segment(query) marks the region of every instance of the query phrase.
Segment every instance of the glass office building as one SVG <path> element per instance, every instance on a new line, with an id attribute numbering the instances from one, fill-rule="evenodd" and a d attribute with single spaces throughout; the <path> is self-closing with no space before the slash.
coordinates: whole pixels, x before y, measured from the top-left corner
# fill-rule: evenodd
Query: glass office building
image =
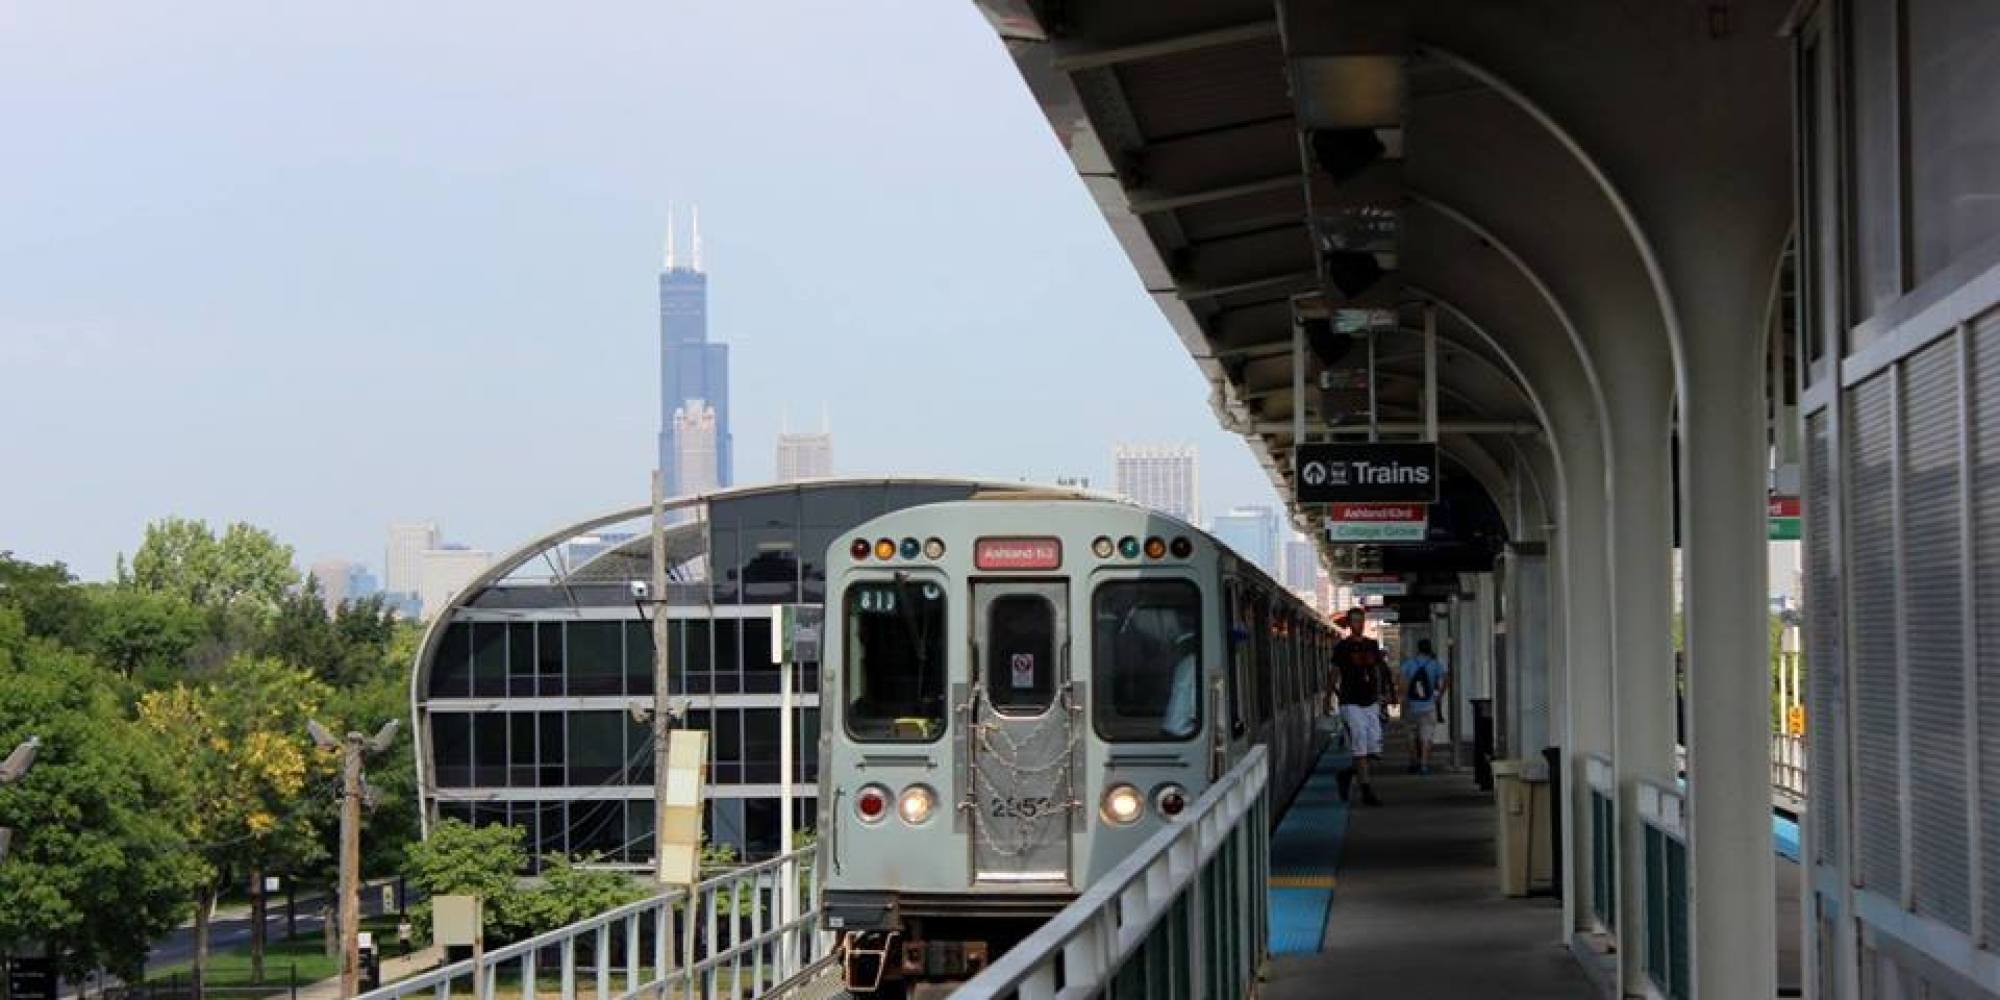
<path id="1" fill-rule="evenodd" d="M 590 519 L 535 540 L 502 558 L 437 613 L 421 645 L 412 689 L 425 829 L 441 817 L 520 826 L 533 853 L 600 854 L 608 863 L 647 867 L 653 857 L 653 748 L 649 724 L 635 720 L 632 709 L 654 704 L 653 606 L 634 599 L 632 583 L 652 578 L 649 509 L 641 506 Z M 669 695 L 686 710 L 682 724 L 710 732 L 706 830 L 711 842 L 731 844 L 750 859 L 780 852 L 781 674 L 770 658 L 773 605 L 821 603 L 826 589 L 824 553 L 854 527 L 887 511 L 1023 486 L 934 479 L 876 479 L 765 486 L 725 492 L 674 504 L 685 513 L 668 530 Z M 819 752 L 818 663 L 794 666 L 794 823 L 801 830 L 814 826 Z M 627 533 L 624 541 L 574 561 L 575 540 Z"/>

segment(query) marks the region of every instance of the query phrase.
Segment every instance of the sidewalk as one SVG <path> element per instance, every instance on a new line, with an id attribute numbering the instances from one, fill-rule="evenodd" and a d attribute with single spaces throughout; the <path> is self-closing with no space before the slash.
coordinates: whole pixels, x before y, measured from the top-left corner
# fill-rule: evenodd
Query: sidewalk
<path id="1" fill-rule="evenodd" d="M 437 946 L 433 945 L 413 952 L 408 956 L 389 957 L 383 959 L 381 965 L 381 978 L 385 985 L 436 968 L 443 954 Z M 298 1000 L 341 1000 L 341 979 L 337 975 L 300 989 L 297 994 Z"/>

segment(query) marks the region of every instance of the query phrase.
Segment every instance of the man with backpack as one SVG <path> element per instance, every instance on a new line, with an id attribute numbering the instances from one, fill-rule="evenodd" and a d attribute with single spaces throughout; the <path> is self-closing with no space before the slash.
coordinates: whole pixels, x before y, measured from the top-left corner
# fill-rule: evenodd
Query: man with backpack
<path id="1" fill-rule="evenodd" d="M 1429 759 L 1433 731 L 1438 719 L 1438 709 L 1449 686 L 1449 671 L 1435 657 L 1431 640 L 1425 639 L 1417 642 L 1417 654 L 1405 660 L 1400 667 L 1403 696 L 1403 720 L 1410 728 L 1414 756 L 1410 768 L 1411 773 L 1430 774 Z"/>

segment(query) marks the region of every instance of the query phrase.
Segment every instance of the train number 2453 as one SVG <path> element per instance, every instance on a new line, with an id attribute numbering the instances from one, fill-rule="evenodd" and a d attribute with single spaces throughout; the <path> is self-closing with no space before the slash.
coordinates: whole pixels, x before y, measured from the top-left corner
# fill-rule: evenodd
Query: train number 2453
<path id="1" fill-rule="evenodd" d="M 1058 810 L 1059 806 L 1054 800 L 1046 796 L 1013 798 L 994 796 L 989 799 L 989 814 L 995 818 L 1007 818 L 1032 819 L 1048 815 Z"/>

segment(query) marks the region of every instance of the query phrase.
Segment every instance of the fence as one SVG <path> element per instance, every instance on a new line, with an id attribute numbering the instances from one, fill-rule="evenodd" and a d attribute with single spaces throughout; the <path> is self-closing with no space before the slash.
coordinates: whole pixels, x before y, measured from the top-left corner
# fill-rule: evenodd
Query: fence
<path id="1" fill-rule="evenodd" d="M 1591 912 L 1600 928 L 1610 932 L 1616 928 L 1618 871 L 1617 850 L 1619 835 L 1616 818 L 1617 791 L 1615 771 L 1609 758 L 1593 754 L 1585 757 L 1584 761 L 1589 793 L 1589 831 L 1591 839 Z"/>
<path id="2" fill-rule="evenodd" d="M 1185 819 L 1165 827 L 1054 918 L 953 994 L 955 1000 L 1016 997 L 1026 1000 L 1096 996 L 1180 999 L 1198 994 L 1215 998 L 1247 995 L 1266 953 L 1270 815 L 1266 748 L 1260 745 L 1200 797 Z"/>
<path id="3" fill-rule="evenodd" d="M 1771 739 L 1772 786 L 1776 791 L 1791 796 L 1797 803 L 1803 803 L 1806 797 L 1805 778 L 1807 760 L 1803 737 L 1782 733 L 1773 733 Z"/>
<path id="4" fill-rule="evenodd" d="M 817 846 L 810 847 L 710 878 L 696 886 L 691 907 L 685 890 L 674 889 L 533 938 L 494 949 L 476 960 L 461 961 L 363 994 L 362 1000 L 393 1000 L 425 993 L 446 1000 L 456 991 L 484 1000 L 499 997 L 509 983 L 522 998 L 541 995 L 543 981 L 553 978 L 554 992 L 564 1000 L 576 1000 L 584 977 L 595 1000 L 629 1000 L 640 997 L 759 997 L 825 957 L 828 940 L 819 930 Z"/>
<path id="5" fill-rule="evenodd" d="M 1672 1000 L 1686 1000 L 1690 996 L 1689 951 L 1688 875 L 1684 799 L 1678 791 L 1652 782 L 1640 782 L 1638 799 L 1644 831 L 1645 859 L 1644 911 L 1646 916 L 1644 966 L 1646 975 L 1661 995 Z"/>

